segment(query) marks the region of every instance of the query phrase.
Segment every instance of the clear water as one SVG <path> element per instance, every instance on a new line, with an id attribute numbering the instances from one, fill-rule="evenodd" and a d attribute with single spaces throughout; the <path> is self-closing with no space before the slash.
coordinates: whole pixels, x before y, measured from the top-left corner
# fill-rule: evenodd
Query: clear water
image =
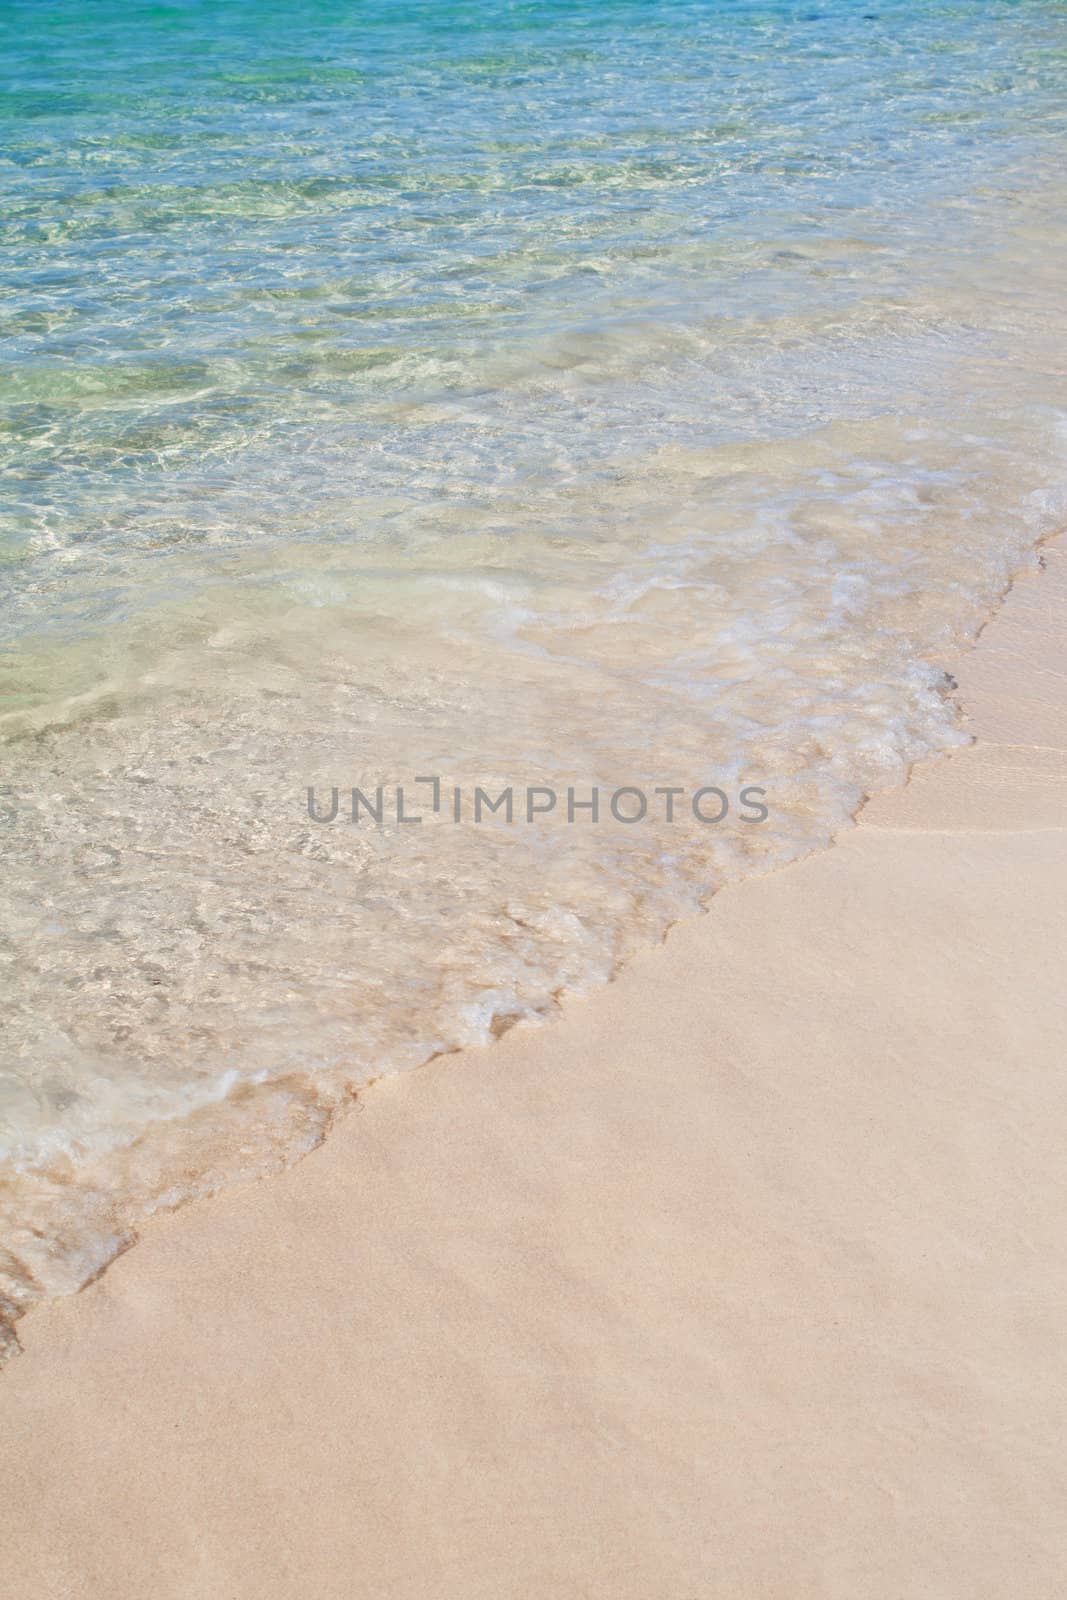
<path id="1" fill-rule="evenodd" d="M 729 879 L 826 844 L 872 789 L 902 780 L 912 759 L 962 739 L 942 670 L 1040 538 L 1063 520 L 1067 370 L 1063 331 L 1066 8 L 1055 0 L 791 4 L 737 0 L 483 4 L 9 3 L 2 12 L 0 126 L 2 623 L 4 1061 L 0 1089 L 0 1309 L 9 1321 L 41 1295 L 71 1291 L 99 1270 L 152 1209 L 288 1160 L 313 1143 L 361 1083 L 551 1011 Z M 417 826 L 311 822 L 305 790 L 404 784 L 432 772 L 448 787 L 603 786 L 766 787 L 767 822 L 565 822 L 453 824 L 446 808 Z"/>

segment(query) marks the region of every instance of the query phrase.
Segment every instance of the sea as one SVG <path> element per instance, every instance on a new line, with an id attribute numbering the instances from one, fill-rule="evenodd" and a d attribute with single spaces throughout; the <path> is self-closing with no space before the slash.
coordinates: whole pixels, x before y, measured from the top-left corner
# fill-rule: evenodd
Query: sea
<path id="1" fill-rule="evenodd" d="M 912 763 L 969 740 L 948 668 L 1067 514 L 1067 6 L 1056 0 L 273 0 L 8 0 L 0 12 L 0 961 L 0 1324 L 9 1349 L 22 1311 L 95 1278 L 154 1212 L 296 1160 L 371 1081 L 553 1015 L 733 879 L 772 870 L 831 843 L 874 791 L 904 783 Z"/>

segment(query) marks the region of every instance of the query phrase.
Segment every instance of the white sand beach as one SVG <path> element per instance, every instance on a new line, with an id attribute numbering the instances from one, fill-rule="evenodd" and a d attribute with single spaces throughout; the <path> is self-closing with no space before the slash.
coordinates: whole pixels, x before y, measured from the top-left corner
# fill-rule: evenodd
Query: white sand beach
<path id="1" fill-rule="evenodd" d="M 1063 966 L 1067 913 L 1067 547 L 1047 545 L 1044 572 L 1023 576 L 956 674 L 973 746 L 916 769 L 905 792 L 876 797 L 833 850 L 725 891 L 591 1000 L 569 1004 L 561 1021 L 374 1085 L 326 1142 L 292 1170 L 164 1217 L 82 1294 L 33 1310 L 19 1326 L 24 1348 L 0 1380 L 7 1485 L 1 1561 L 10 1593 L 54 1600 L 269 1600 L 273 1597 L 510 1600 L 526 1597 L 825 1600 L 1053 1600 L 1067 1572 L 1067 1268 Z"/>

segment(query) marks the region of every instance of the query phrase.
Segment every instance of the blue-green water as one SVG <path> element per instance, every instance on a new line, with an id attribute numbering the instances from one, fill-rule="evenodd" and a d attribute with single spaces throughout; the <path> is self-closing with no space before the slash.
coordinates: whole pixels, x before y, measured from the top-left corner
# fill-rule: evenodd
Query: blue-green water
<path id="1" fill-rule="evenodd" d="M 794 4 L 688 0 L 554 4 L 109 4 L 7 4 L 0 14 L 0 470 L 2 474 L 0 714 L 6 737 L 8 1056 L 0 1089 L 7 1312 L 85 1280 L 153 1206 L 290 1157 L 316 1139 L 353 1084 L 491 1033 L 609 975 L 620 958 L 725 879 L 823 844 L 873 787 L 899 780 L 912 759 L 958 740 L 940 669 L 1064 508 L 1063 172 L 1067 8 L 1053 0 Z M 764 782 L 774 803 L 761 833 L 671 827 L 318 829 L 302 808 L 306 786 L 407 781 L 423 771 L 466 784 Z"/>
<path id="2" fill-rule="evenodd" d="M 917 235 L 946 225 L 930 208 L 962 209 L 986 185 L 1015 183 L 1057 131 L 1064 69 L 1064 8 L 1047 4 L 676 4 L 286 5 L 211 3 L 137 7 L 73 3 L 6 8 L 3 197 L 5 549 L 31 620 L 112 617 L 160 583 L 156 557 L 173 547 L 261 544 L 266 538 L 374 536 L 382 519 L 346 517 L 337 495 L 521 497 L 530 472 L 610 470 L 623 426 L 640 449 L 649 428 L 643 406 L 591 428 L 560 374 L 626 376 L 666 355 L 698 357 L 734 340 L 752 317 L 870 316 L 907 292 Z M 754 419 L 732 386 L 707 382 L 672 420 L 672 437 L 750 436 Z M 802 424 L 811 400 L 793 385 L 763 395 L 761 425 L 778 433 Z M 77 551 L 77 577 L 56 574 Z"/>

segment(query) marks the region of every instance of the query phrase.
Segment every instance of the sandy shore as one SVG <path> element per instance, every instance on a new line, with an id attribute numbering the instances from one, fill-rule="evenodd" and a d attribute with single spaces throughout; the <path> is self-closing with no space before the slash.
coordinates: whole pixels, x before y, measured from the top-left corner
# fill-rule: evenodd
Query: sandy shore
<path id="1" fill-rule="evenodd" d="M 1053 1600 L 1067 1584 L 1067 1081 L 1063 1069 L 1067 863 L 1067 550 L 1046 548 L 1047 571 L 1022 579 L 957 674 L 976 745 L 916 772 L 906 792 L 876 800 L 837 848 L 781 873 L 731 889 L 559 1023 L 376 1086 L 330 1140 L 292 1172 L 164 1218 L 91 1289 L 32 1314 L 19 1327 L 25 1348 L 0 1379 L 5 1464 L 0 1562 L 10 1592 L 38 1600 L 126 1598 L 468 1600 L 685 1600 L 828 1597 L 844 1600 Z"/>

